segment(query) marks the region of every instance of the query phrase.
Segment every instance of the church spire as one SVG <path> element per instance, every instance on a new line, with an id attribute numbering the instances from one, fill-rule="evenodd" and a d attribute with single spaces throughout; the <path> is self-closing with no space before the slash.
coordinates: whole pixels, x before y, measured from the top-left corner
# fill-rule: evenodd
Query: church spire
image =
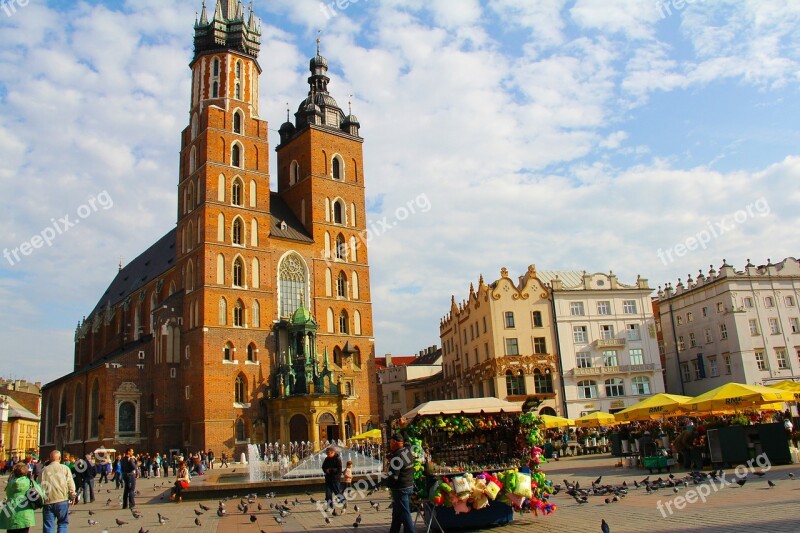
<path id="1" fill-rule="evenodd" d="M 195 25 L 195 60 L 201 55 L 208 52 L 227 51 L 233 51 L 243 53 L 252 57 L 257 57 L 260 50 L 261 28 L 251 6 L 249 20 L 245 23 L 244 9 L 241 0 L 216 0 L 213 16 L 209 22 L 206 6 L 204 0 L 200 19 Z"/>
<path id="2" fill-rule="evenodd" d="M 204 0 L 202 4 L 202 9 L 200 17 L 199 25 L 201 25 L 205 26 L 209 24 L 208 18 L 205 0 Z"/>

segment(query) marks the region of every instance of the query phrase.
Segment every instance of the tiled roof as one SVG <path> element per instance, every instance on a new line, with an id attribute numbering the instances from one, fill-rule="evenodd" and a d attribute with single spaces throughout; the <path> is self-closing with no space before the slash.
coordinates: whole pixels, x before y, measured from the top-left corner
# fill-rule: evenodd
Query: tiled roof
<path id="1" fill-rule="evenodd" d="M 312 243 L 313 239 L 308 233 L 303 225 L 284 201 L 277 193 L 272 192 L 270 196 L 270 213 L 271 217 L 270 228 L 270 236 L 297 241 Z M 285 222 L 285 228 L 281 224 Z"/>
<path id="2" fill-rule="evenodd" d="M 109 303 L 113 306 L 122 301 L 134 292 L 162 274 L 174 266 L 176 255 L 175 250 L 177 229 L 172 229 L 149 248 L 120 270 L 100 299 L 90 315 L 93 315 Z"/>
<path id="3" fill-rule="evenodd" d="M 549 284 L 557 277 L 562 281 L 565 288 L 569 288 L 579 286 L 583 287 L 583 278 L 584 272 L 580 271 L 537 271 L 537 277 L 544 283 Z"/>
<path id="4" fill-rule="evenodd" d="M 437 364 L 437 359 L 440 364 L 442 355 L 442 350 L 441 348 L 416 358 L 416 360 L 409 364 L 414 365 L 432 365 Z"/>
<path id="5" fill-rule="evenodd" d="M 9 409 L 8 416 L 9 420 L 14 419 L 40 420 L 39 416 L 33 413 L 24 407 L 18 402 L 11 397 L 7 396 L 6 399 L 9 405 Z"/>

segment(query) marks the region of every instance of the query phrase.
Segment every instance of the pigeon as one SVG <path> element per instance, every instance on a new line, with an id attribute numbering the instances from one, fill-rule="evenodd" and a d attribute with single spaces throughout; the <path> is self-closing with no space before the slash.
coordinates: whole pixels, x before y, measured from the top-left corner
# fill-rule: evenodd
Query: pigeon
<path id="1" fill-rule="evenodd" d="M 795 477 L 793 473 L 789 472 L 791 473 L 788 473 L 788 477 L 791 479 L 795 479 L 793 478 Z"/>
<path id="2" fill-rule="evenodd" d="M 610 533 L 610 529 L 607 523 L 603 518 L 601 521 L 601 529 L 602 533 Z"/>
<path id="3" fill-rule="evenodd" d="M 673 492 L 677 494 L 679 491 L 680 490 L 676 487 L 673 487 Z"/>
<path id="4" fill-rule="evenodd" d="M 745 478 L 739 479 L 736 480 L 736 483 L 740 486 L 738 487 L 743 487 L 747 480 L 746 476 Z"/>
<path id="5" fill-rule="evenodd" d="M 203 511 L 198 510 L 194 509 L 196 510 L 193 510 L 196 516 L 202 516 L 204 514 Z"/>
<path id="6" fill-rule="evenodd" d="M 90 510 L 88 512 L 89 516 L 94 516 L 96 513 L 94 511 Z"/>
<path id="7" fill-rule="evenodd" d="M 149 533 L 149 530 L 146 530 L 142 527 L 140 527 L 140 529 L 138 533 Z"/>
<path id="8" fill-rule="evenodd" d="M 98 522 L 94 520 L 90 519 L 88 521 L 88 525 L 93 526 L 97 524 Z"/>
<path id="9" fill-rule="evenodd" d="M 257 521 L 257 518 L 255 514 L 251 514 L 249 520 L 250 518 L 250 522 L 253 523 Z"/>
<path id="10" fill-rule="evenodd" d="M 360 507 L 356 504 L 355 506 L 354 504 L 354 511 L 358 513 L 360 511 Z"/>
<path id="11" fill-rule="evenodd" d="M 107 506 L 111 504 L 112 503 L 112 499 L 110 498 L 109 498 L 106 503 Z"/>
<path id="12" fill-rule="evenodd" d="M 273 518 L 275 519 L 275 520 L 278 524 L 282 524 L 283 522 L 282 518 L 277 516 Z"/>
<path id="13" fill-rule="evenodd" d="M 120 527 L 127 524 L 129 523 L 124 521 L 117 518 L 115 520 L 116 524 Z"/>
<path id="14" fill-rule="evenodd" d="M 166 517 L 159 513 L 157 513 L 159 524 L 162 525 L 166 524 L 169 520 L 170 519 Z"/>
<path id="15" fill-rule="evenodd" d="M 142 516 L 141 512 L 134 510 L 136 509 L 131 509 L 132 516 L 137 520 L 141 518 Z"/>
<path id="16" fill-rule="evenodd" d="M 355 522 L 360 524 L 362 520 L 362 516 L 360 514 L 356 517 Z"/>
<path id="17" fill-rule="evenodd" d="M 203 511 L 209 511 L 211 508 L 200 503 L 199 506 Z"/>
<path id="18" fill-rule="evenodd" d="M 767 480 L 768 484 L 770 488 L 775 487 L 776 485 L 773 481 L 769 480 Z"/>
<path id="19" fill-rule="evenodd" d="M 318 502 L 317 501 L 315 498 L 311 497 L 310 499 L 310 503 L 314 504 Z M 272 508 L 272 503 L 271 506 Z"/>
<path id="20" fill-rule="evenodd" d="M 324 520 L 326 524 L 331 524 L 331 519 L 329 517 L 325 516 Z"/>
<path id="21" fill-rule="evenodd" d="M 257 508 L 260 512 L 262 509 L 262 504 L 260 503 L 257 504 Z"/>
<path id="22" fill-rule="evenodd" d="M 591 484 L 594 485 L 598 485 L 600 484 L 602 479 L 602 475 L 601 475 Z"/>
<path id="23" fill-rule="evenodd" d="M 606 504 L 610 504 L 611 503 L 611 499 L 609 498 L 605 498 L 605 500 L 604 500 Z"/>
<path id="24" fill-rule="evenodd" d="M 200 526 L 202 525 L 200 521 L 199 522 L 199 518 L 195 518 L 194 522 L 196 526 Z"/>

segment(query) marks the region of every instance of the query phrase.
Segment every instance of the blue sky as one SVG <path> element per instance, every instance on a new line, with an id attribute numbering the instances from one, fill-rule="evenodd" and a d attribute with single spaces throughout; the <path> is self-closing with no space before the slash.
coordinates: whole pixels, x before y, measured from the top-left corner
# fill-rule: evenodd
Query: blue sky
<path id="1" fill-rule="evenodd" d="M 285 102 L 294 109 L 306 92 L 307 65 L 319 29 L 332 72 L 331 93 L 344 108 L 353 94 L 353 110 L 362 122 L 369 217 L 394 221 L 399 207 L 422 197 L 430 204 L 369 243 L 377 353 L 408 354 L 438 342 L 438 320 L 449 311 L 450 295 L 462 300 L 481 273 L 491 282 L 505 265 L 517 277 L 533 262 L 542 270 L 615 271 L 623 282 L 646 276 L 654 287 L 727 260 L 740 269 L 748 257 L 758 264 L 798 254 L 796 230 L 800 197 L 800 135 L 797 130 L 800 46 L 800 4 L 787 0 L 690 2 L 664 17 L 655 0 L 358 0 L 328 19 L 316 0 L 258 0 L 254 6 L 263 23 L 261 113 L 275 129 L 285 118 Z M 15 249 L 68 215 L 81 222 L 16 262 L 0 257 L 0 353 L 7 376 L 47 381 L 71 370 L 74 325 L 93 308 L 121 261 L 128 262 L 175 225 L 178 137 L 188 121 L 189 74 L 194 16 L 201 1 L 33 1 L 10 16 L 0 9 L 0 195 L 4 227 L 0 249 Z M 752 206 L 746 220 L 700 249 L 666 261 L 663 255 L 716 221 Z"/>

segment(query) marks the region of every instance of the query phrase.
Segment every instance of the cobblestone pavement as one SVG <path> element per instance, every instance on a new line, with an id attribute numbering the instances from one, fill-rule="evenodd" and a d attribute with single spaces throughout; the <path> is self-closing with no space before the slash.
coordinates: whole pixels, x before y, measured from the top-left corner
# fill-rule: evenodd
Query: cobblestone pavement
<path id="1" fill-rule="evenodd" d="M 649 495 L 632 487 L 629 495 L 617 503 L 605 504 L 604 497 L 590 497 L 588 504 L 580 505 L 564 493 L 554 497 L 559 509 L 551 516 L 516 515 L 513 524 L 494 530 L 512 533 L 526 531 L 569 533 L 599 532 L 601 519 L 605 519 L 613 533 L 634 532 L 698 532 L 702 533 L 753 532 L 798 532 L 800 525 L 796 514 L 800 495 L 800 465 L 773 466 L 762 478 L 751 474 L 743 487 L 735 485 L 710 490 L 705 502 L 687 503 L 682 510 L 676 510 L 674 497 L 688 496 L 695 487 L 681 488 L 676 495 L 669 489 L 658 490 Z M 216 517 L 217 500 L 185 501 L 180 504 L 169 502 L 165 495 L 172 479 L 159 478 L 138 480 L 137 508 L 143 517 L 135 520 L 128 511 L 120 509 L 121 490 L 108 489 L 109 485 L 98 486 L 96 503 L 72 507 L 70 530 L 116 531 L 120 533 L 143 531 L 184 531 L 232 533 L 249 532 L 301 533 L 323 531 L 333 533 L 353 532 L 384 533 L 388 530 L 391 511 L 387 507 L 389 501 L 388 492 L 378 492 L 363 500 L 353 500 L 344 516 L 332 517 L 328 525 L 304 492 L 288 497 L 292 511 L 280 525 L 275 520 L 276 513 L 269 510 L 269 503 L 279 499 L 266 500 L 262 492 L 258 500 L 264 510 L 253 513 L 257 521 L 250 522 L 250 513 L 244 515 L 236 510 L 237 500 L 227 501 L 228 517 Z M 564 459 L 544 465 L 545 472 L 557 483 L 578 481 L 587 488 L 595 478 L 602 475 L 604 484 L 640 481 L 648 474 L 645 470 L 614 467 L 615 459 L 606 455 Z M 357 530 L 352 527 L 356 516 L 354 505 L 359 504 L 362 520 Z M 197 517 L 193 511 L 200 511 L 199 502 L 213 509 Z M 156 512 L 169 518 L 167 525 L 159 526 Z M 366 499 L 380 504 L 380 511 L 375 511 Z M 731 468 L 726 474 L 727 479 L 736 479 Z M 117 527 L 115 517 L 129 523 Z M 41 523 L 41 514 L 37 512 L 37 531 Z M 768 479 L 777 484 L 773 489 L 768 486 Z M 98 524 L 90 527 L 88 519 L 96 520 Z M 426 531 L 420 520 L 417 531 Z M 301 503 L 292 507 L 295 496 Z M 789 479 L 789 472 L 796 474 L 796 479 Z M 317 492 L 311 496 L 319 499 L 323 496 Z M 654 474 L 651 479 L 666 475 Z M 201 525 L 194 525 L 196 517 Z M 684 471 L 675 471 L 680 477 Z"/>

